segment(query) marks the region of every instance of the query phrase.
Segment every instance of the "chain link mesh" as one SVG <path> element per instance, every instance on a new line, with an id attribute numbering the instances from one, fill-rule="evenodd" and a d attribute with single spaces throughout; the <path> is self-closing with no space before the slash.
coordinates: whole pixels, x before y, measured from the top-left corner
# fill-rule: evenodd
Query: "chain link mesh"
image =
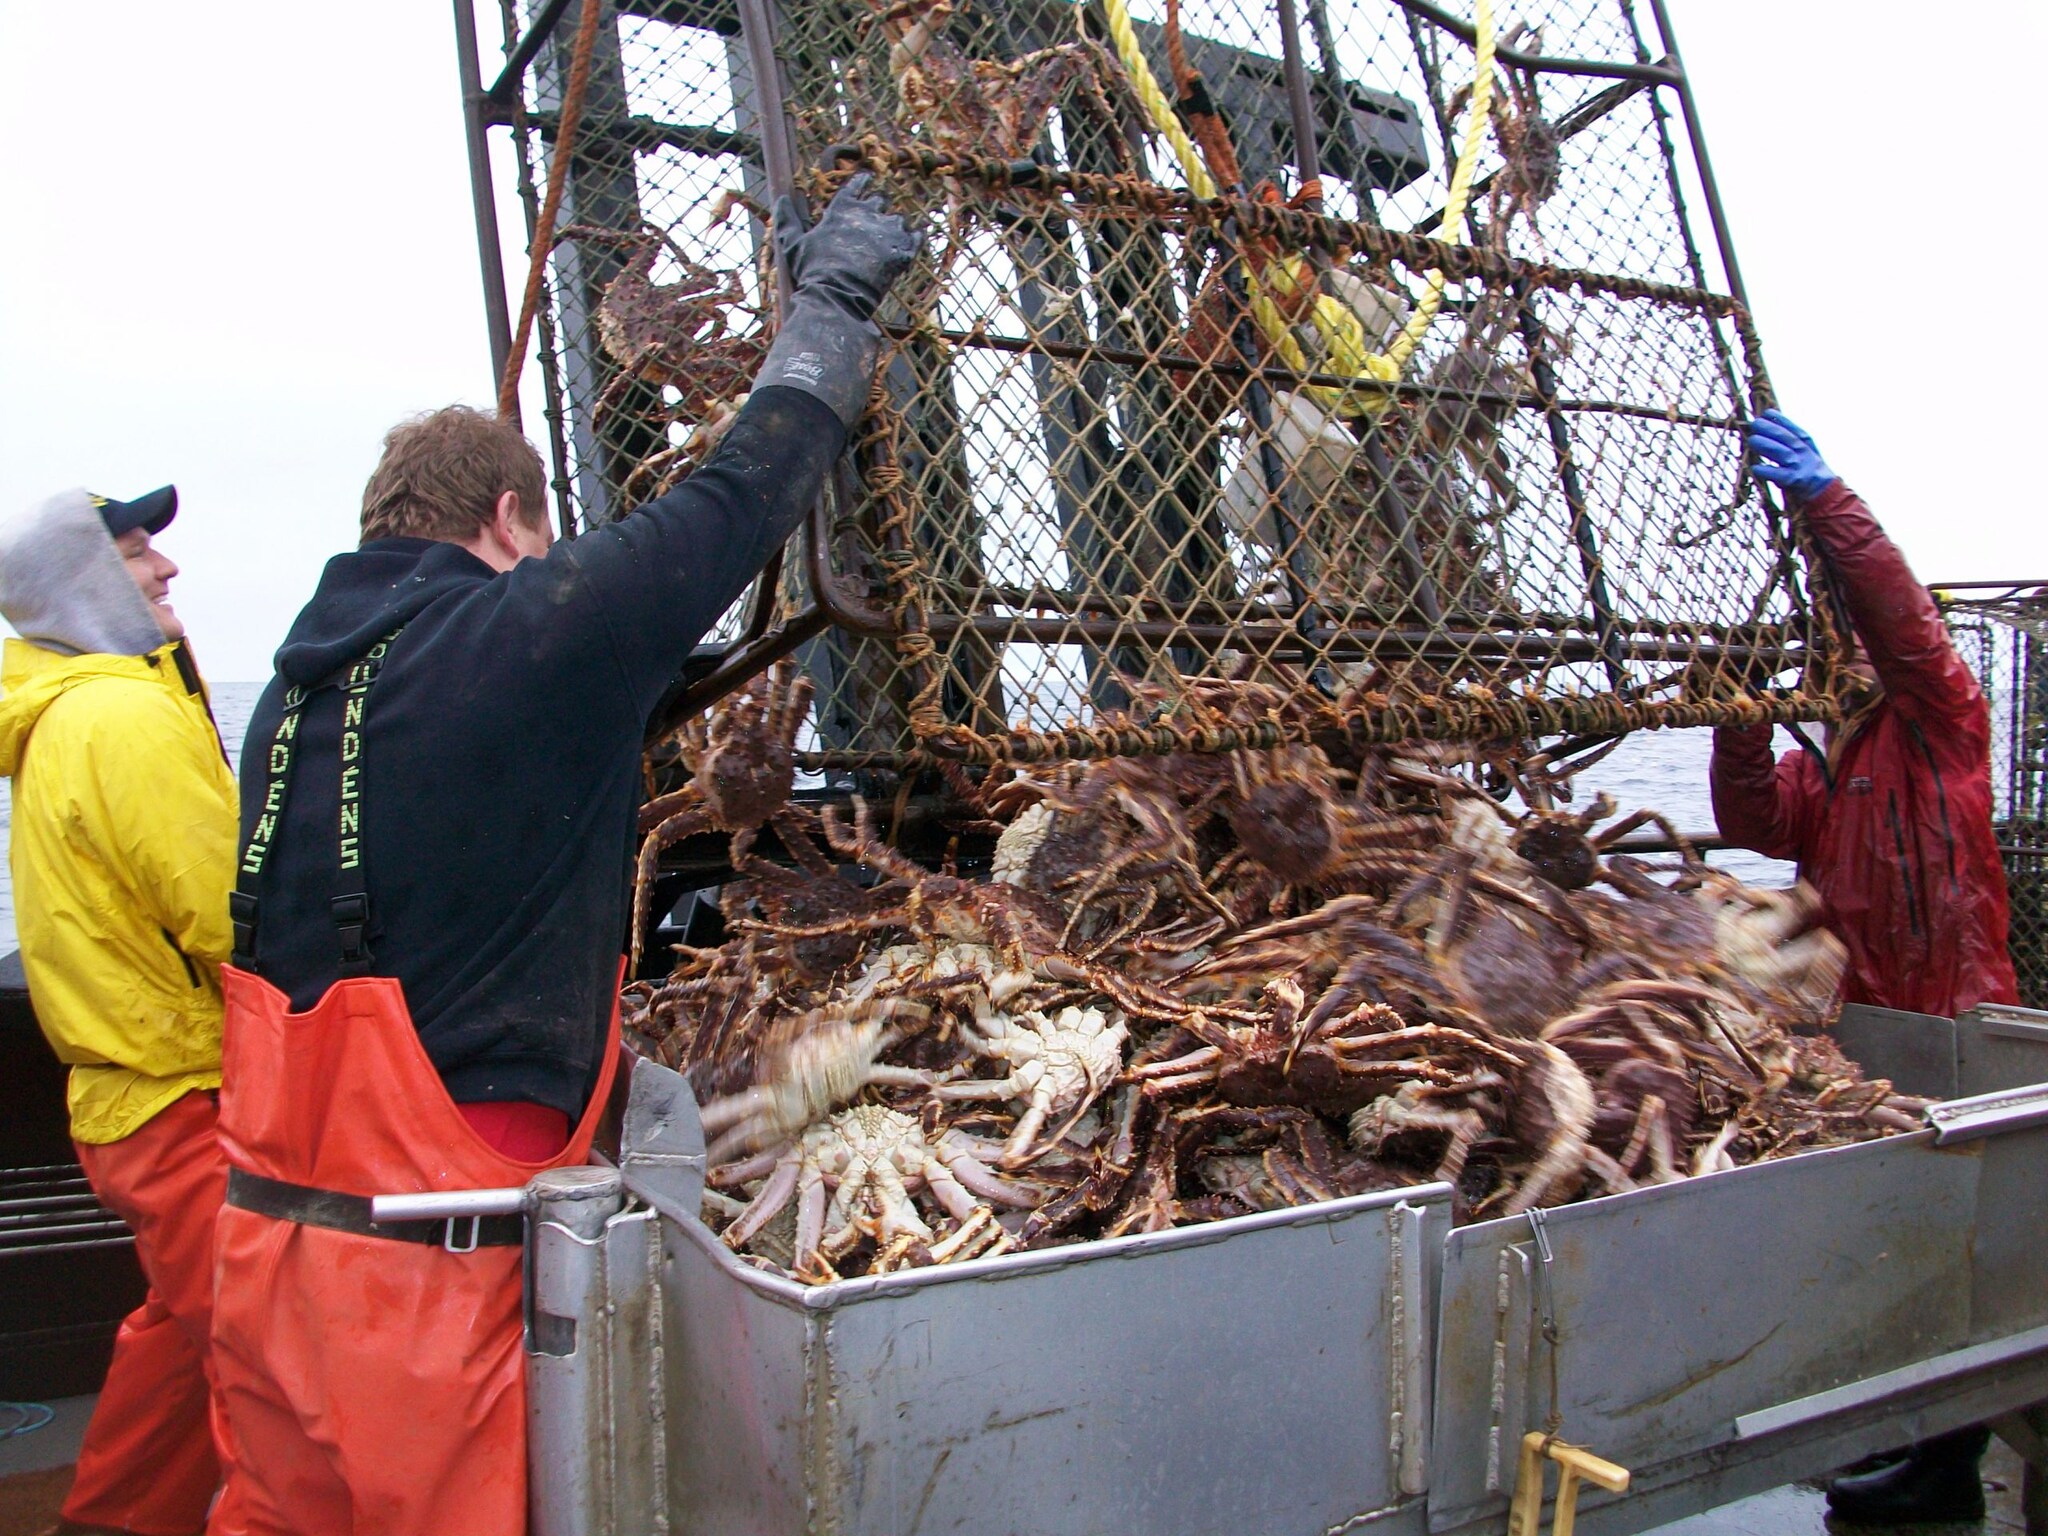
<path id="1" fill-rule="evenodd" d="M 571 162 L 539 338 L 558 494 L 569 524 L 604 522 L 677 482 L 714 442 L 772 334 L 776 283 L 765 254 L 776 144 L 812 208 L 861 167 L 924 232 L 923 255 L 883 317 L 889 345 L 872 412 L 812 524 L 712 638 L 729 652 L 696 703 L 798 647 L 818 689 L 809 765 L 875 768 L 1268 744 L 1290 733 L 1498 741 L 1734 720 L 1826 718 L 1838 628 L 1791 523 L 1744 473 L 1738 425 L 1770 392 L 1748 316 L 1711 282 L 1691 221 L 1674 67 L 1650 56 L 1630 0 L 1537 0 L 1489 13 L 1386 0 L 1304 0 L 1294 37 L 1277 0 L 1104 3 L 825 0 L 773 11 L 750 2 L 620 5 L 601 30 Z M 514 124 L 529 209 L 569 64 L 566 26 L 534 58 Z M 1189 683 L 1223 672 L 1279 687 L 1290 708 L 1258 720 L 1218 716 Z M 752 61 L 772 53 L 781 79 L 757 90 Z M 534 19 L 505 3 L 507 48 Z M 1200 160 L 1173 152 L 1167 127 L 1189 132 Z"/>

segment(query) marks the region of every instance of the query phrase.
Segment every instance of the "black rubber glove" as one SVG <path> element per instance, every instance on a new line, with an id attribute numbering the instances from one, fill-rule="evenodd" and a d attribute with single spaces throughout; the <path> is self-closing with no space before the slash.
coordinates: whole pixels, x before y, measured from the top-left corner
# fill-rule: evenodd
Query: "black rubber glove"
<path id="1" fill-rule="evenodd" d="M 873 316 L 894 283 L 908 267 L 921 245 L 916 232 L 869 189 L 872 177 L 861 172 L 843 186 L 815 227 L 805 232 L 792 199 L 780 199 L 774 215 L 775 240 L 788 270 L 792 293 L 779 332 L 755 380 L 755 387 L 778 385 L 802 390 L 825 402 L 850 429 L 865 411 L 882 338 Z"/>

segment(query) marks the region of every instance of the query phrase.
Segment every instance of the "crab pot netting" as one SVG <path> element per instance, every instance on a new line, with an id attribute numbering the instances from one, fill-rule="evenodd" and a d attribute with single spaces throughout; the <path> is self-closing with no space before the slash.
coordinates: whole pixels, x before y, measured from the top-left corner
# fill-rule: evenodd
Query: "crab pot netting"
<path id="1" fill-rule="evenodd" d="M 1241 744 L 1324 726 L 1380 738 L 1502 739 L 1825 714 L 1837 626 L 1792 525 L 1743 473 L 1738 423 L 1770 396 L 1741 307 L 1713 288 L 1687 217 L 1683 124 L 1672 84 L 1528 62 L 1649 62 L 1631 0 L 1541 0 L 1493 11 L 1489 105 L 1477 61 L 1475 16 L 1373 0 L 1301 0 L 1301 39 L 1321 181 L 1303 189 L 1275 5 L 1190 0 L 1177 18 L 1188 71 L 1177 71 L 1163 5 L 807 3 L 769 18 L 780 80 L 769 130 L 791 145 L 795 188 L 815 208 L 852 169 L 867 168 L 924 233 L 923 255 L 883 317 L 889 343 L 873 410 L 818 518 L 716 637 L 763 664 L 793 639 L 818 687 L 813 763 L 887 767 L 939 756 L 985 762 Z M 541 344 L 564 506 L 583 524 L 616 515 L 688 472 L 773 331 L 761 126 L 741 14 L 712 4 L 607 9 L 570 161 Z M 519 125 L 528 192 L 544 174 L 573 31 L 565 21 L 529 77 Z M 1286 723 L 1223 721 L 1190 704 L 1188 682 L 1224 672 L 1280 685 L 1298 702 Z M 1160 110 L 1193 73 L 1217 115 L 1180 114 L 1210 153 L 1195 166 L 1161 132 Z M 1148 108 L 1133 53 L 1164 86 Z M 1457 218 L 1452 177 L 1463 159 L 1471 181 Z"/>
<path id="2" fill-rule="evenodd" d="M 2003 590 L 1970 588 L 1938 593 L 1953 641 L 1986 692 L 1990 707 L 1995 827 L 2008 882 L 2011 916 L 2009 944 L 2023 1004 L 2034 1008 L 2048 1006 L 2048 591 L 2035 583 Z"/>

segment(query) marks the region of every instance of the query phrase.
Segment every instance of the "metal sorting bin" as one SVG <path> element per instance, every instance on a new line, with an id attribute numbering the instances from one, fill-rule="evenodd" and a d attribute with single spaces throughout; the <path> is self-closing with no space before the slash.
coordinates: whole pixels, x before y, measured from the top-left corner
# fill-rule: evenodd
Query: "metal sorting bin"
<path id="1" fill-rule="evenodd" d="M 1579 1520 L 1590 1536 L 1637 1531 L 1930 1434 L 2048 1399 L 2048 1090 L 1996 1092 L 2048 1081 L 2048 1016 L 1988 1008 L 1955 1021 L 1849 1009 L 1839 1032 L 1852 1056 L 1910 1091 L 1989 1094 L 1935 1109 L 1930 1129 L 1556 1209 L 1539 1215 L 1474 1224 L 1453 1232 L 1443 1253 L 1429 1515 L 1432 1533 L 1501 1530 L 1521 1434 L 1546 1427 L 1554 1407 L 1564 1437 L 1633 1469 L 1629 1495 L 1588 1495 Z"/>
<path id="2" fill-rule="evenodd" d="M 1546 1424 L 1554 1363 L 1563 1436 L 1635 1470 L 1631 1494 L 1584 1500 L 1588 1536 L 1621 1536 L 1923 1435 L 2048 1399 L 2048 1090 L 2012 1091 L 2048 1081 L 2048 1015 L 1987 1008 L 1956 1022 L 1851 1010 L 1840 1031 L 1868 1069 L 1923 1093 L 1989 1095 L 1938 1108 L 1928 1130 L 1581 1204 L 1450 1230 L 1448 1189 L 1438 1184 L 1134 1238 L 809 1288 L 742 1264 L 698 1220 L 703 1148 L 693 1100 L 675 1073 L 637 1063 L 622 1127 L 620 1167 L 632 1207 L 542 1206 L 534 1224 L 530 1305 L 535 1533 L 1031 1533 L 1322 1536 L 1369 1527 L 1405 1535 L 1503 1529 L 1519 1435 Z"/>

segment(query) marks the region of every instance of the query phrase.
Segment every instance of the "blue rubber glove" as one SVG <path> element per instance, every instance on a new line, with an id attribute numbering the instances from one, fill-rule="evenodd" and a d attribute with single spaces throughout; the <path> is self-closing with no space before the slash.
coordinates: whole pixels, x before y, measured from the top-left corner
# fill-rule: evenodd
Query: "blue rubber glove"
<path id="1" fill-rule="evenodd" d="M 1749 440 L 1754 474 L 1804 500 L 1816 497 L 1839 477 L 1823 460 L 1812 437 L 1780 412 L 1772 408 L 1750 423 Z"/>

